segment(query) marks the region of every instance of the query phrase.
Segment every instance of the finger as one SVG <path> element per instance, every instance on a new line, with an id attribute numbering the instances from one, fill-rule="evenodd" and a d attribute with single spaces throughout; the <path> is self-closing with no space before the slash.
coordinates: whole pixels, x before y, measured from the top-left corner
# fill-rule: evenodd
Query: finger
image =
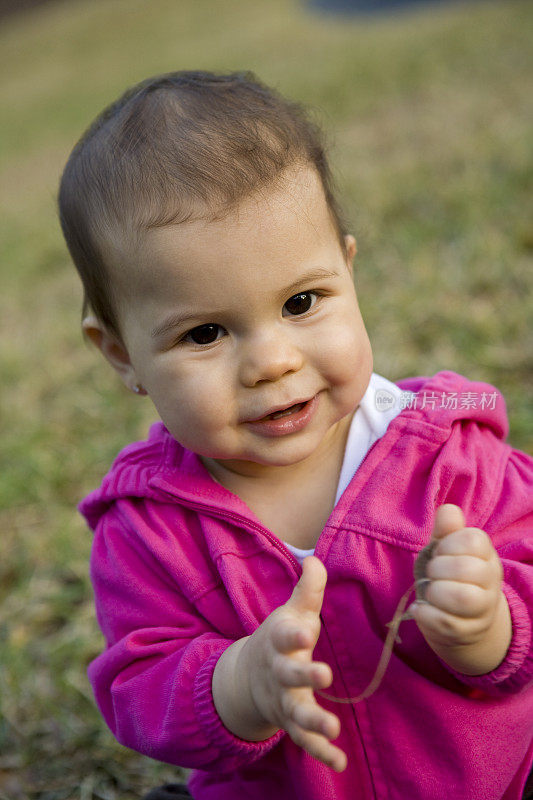
<path id="1" fill-rule="evenodd" d="M 437 508 L 435 516 L 432 534 L 432 539 L 441 539 L 447 536 L 451 533 L 465 527 L 465 523 L 464 516 L 461 509 L 457 506 L 452 504 L 444 504 Z"/>
<path id="2" fill-rule="evenodd" d="M 304 622 L 296 624 L 294 618 L 286 619 L 281 619 L 272 632 L 272 642 L 273 646 L 278 652 L 286 654 L 304 650 L 307 651 L 307 660 L 310 660 L 312 650 L 316 643 L 319 632 L 319 622 L 315 625 Z"/>
<path id="3" fill-rule="evenodd" d="M 424 636 L 439 644 L 450 645 L 470 644 L 478 639 L 486 629 L 486 624 L 484 618 L 468 619 L 447 613 L 429 604 L 425 605 L 416 603 L 412 607 L 412 615 Z"/>
<path id="4" fill-rule="evenodd" d="M 481 587 L 467 583 L 445 580 L 435 580 L 426 586 L 425 595 L 427 602 L 443 612 L 463 618 L 477 618 L 487 613 L 491 602 L 491 593 Z"/>
<path id="5" fill-rule="evenodd" d="M 279 654 L 273 659 L 273 672 L 278 681 L 283 685 L 289 687 L 310 687 L 314 689 L 321 689 L 325 688 L 331 684 L 333 678 L 331 669 L 326 663 L 320 662 L 306 662 L 300 661 L 293 657 L 289 657 Z"/>
<path id="6" fill-rule="evenodd" d="M 487 561 L 494 557 L 498 558 L 495 550 L 490 539 L 486 533 L 480 529 L 476 528 L 464 528 L 454 532 L 439 541 L 433 552 L 433 557 L 444 555 L 454 556 L 465 555 L 473 556 Z"/>
<path id="7" fill-rule="evenodd" d="M 303 571 L 301 576 L 293 591 L 291 596 L 285 605 L 301 613 L 309 612 L 319 615 L 322 606 L 323 597 L 327 579 L 327 573 L 325 568 L 321 561 L 314 556 L 308 556 L 303 561 Z"/>
<path id="8" fill-rule="evenodd" d="M 340 733 L 340 721 L 338 717 L 332 713 L 326 711 L 314 701 L 310 703 L 299 703 L 295 708 L 291 719 L 306 731 L 318 733 L 330 740 L 336 739 Z"/>
<path id="9" fill-rule="evenodd" d="M 337 747 L 329 742 L 325 737 L 320 734 L 307 731 L 295 722 L 292 721 L 288 723 L 286 731 L 294 742 L 312 756 L 338 772 L 342 772 L 347 767 L 347 759 L 345 753 Z"/>
<path id="10" fill-rule="evenodd" d="M 459 555 L 438 555 L 431 559 L 426 568 L 426 577 L 433 580 L 451 580 L 462 583 L 472 584 L 485 589 L 491 588 L 497 577 L 495 570 L 490 562 L 474 556 L 461 554 Z"/>

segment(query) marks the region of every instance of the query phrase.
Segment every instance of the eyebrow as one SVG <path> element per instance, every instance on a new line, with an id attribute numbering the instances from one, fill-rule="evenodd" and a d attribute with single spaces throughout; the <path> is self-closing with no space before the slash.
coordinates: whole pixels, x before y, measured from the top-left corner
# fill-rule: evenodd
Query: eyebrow
<path id="1" fill-rule="evenodd" d="M 156 338 L 180 325 L 193 320 L 197 320 L 199 315 L 198 313 L 184 314 L 177 312 L 172 314 L 160 325 L 151 330 L 151 337 Z M 210 312 L 210 314 L 216 314 L 219 312 Z"/>
<path id="2" fill-rule="evenodd" d="M 316 268 L 308 272 L 301 276 L 287 287 L 280 291 L 280 296 L 284 296 L 289 295 L 289 296 L 301 288 L 302 284 L 306 284 L 313 281 L 322 279 L 338 277 L 338 273 L 333 271 L 320 268 Z"/>
<path id="3" fill-rule="evenodd" d="M 338 272 L 333 271 L 321 268 L 316 268 L 306 273 L 278 293 L 280 297 L 290 296 L 305 284 L 318 280 L 338 277 Z M 200 316 L 204 316 L 202 312 L 191 313 L 185 314 L 177 312 L 172 314 L 160 325 L 151 330 L 151 337 L 156 338 L 180 325 L 192 320 L 197 320 Z M 207 311 L 205 316 L 214 317 L 220 316 L 221 312 L 216 310 Z"/>

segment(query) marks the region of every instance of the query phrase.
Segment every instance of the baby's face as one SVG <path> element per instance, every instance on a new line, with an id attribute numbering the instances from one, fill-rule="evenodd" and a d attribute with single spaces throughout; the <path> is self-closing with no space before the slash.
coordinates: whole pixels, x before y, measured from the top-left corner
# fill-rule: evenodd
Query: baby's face
<path id="1" fill-rule="evenodd" d="M 344 256 L 332 223 L 318 177 L 309 169 L 300 170 L 287 177 L 282 186 L 248 199 L 221 221 L 197 221 L 148 231 L 140 249 L 133 254 L 119 283 L 121 328 L 135 378 L 147 390 L 169 432 L 183 445 L 201 455 L 243 474 L 253 465 L 280 466 L 300 462 L 326 446 L 338 423 L 356 408 L 367 387 L 372 369 L 371 349 L 353 288 L 350 259 Z"/>

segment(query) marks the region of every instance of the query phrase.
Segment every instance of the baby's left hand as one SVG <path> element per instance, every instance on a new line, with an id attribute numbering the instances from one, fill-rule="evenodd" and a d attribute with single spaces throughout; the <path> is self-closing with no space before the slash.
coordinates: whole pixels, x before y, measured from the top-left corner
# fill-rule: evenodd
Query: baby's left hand
<path id="1" fill-rule="evenodd" d="M 466 527 L 461 508 L 447 503 L 437 509 L 432 536 L 431 558 L 426 565 L 425 574 L 431 580 L 423 586 L 423 600 L 415 603 L 411 608 L 412 615 L 429 645 L 447 662 L 447 648 L 463 650 L 464 646 L 475 645 L 482 642 L 486 636 L 493 637 L 500 619 L 506 618 L 502 608 L 502 602 L 508 615 L 506 599 L 501 589 L 503 571 L 501 562 L 487 534 L 482 529 Z"/>

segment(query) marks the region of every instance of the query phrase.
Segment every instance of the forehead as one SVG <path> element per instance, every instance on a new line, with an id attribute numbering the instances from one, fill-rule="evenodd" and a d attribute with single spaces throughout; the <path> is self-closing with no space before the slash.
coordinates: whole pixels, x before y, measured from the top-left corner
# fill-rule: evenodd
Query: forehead
<path id="1" fill-rule="evenodd" d="M 114 262 L 117 266 L 113 271 L 118 294 L 131 296 L 132 292 L 146 298 L 172 290 L 178 278 L 184 292 L 198 286 L 198 279 L 224 281 L 240 271 L 251 276 L 279 270 L 291 272 L 299 261 L 304 262 L 333 247 L 339 248 L 338 238 L 319 177 L 310 167 L 288 171 L 277 184 L 256 192 L 228 213 L 213 220 L 199 219 L 149 230 L 143 233 L 133 248 L 123 241 Z"/>

